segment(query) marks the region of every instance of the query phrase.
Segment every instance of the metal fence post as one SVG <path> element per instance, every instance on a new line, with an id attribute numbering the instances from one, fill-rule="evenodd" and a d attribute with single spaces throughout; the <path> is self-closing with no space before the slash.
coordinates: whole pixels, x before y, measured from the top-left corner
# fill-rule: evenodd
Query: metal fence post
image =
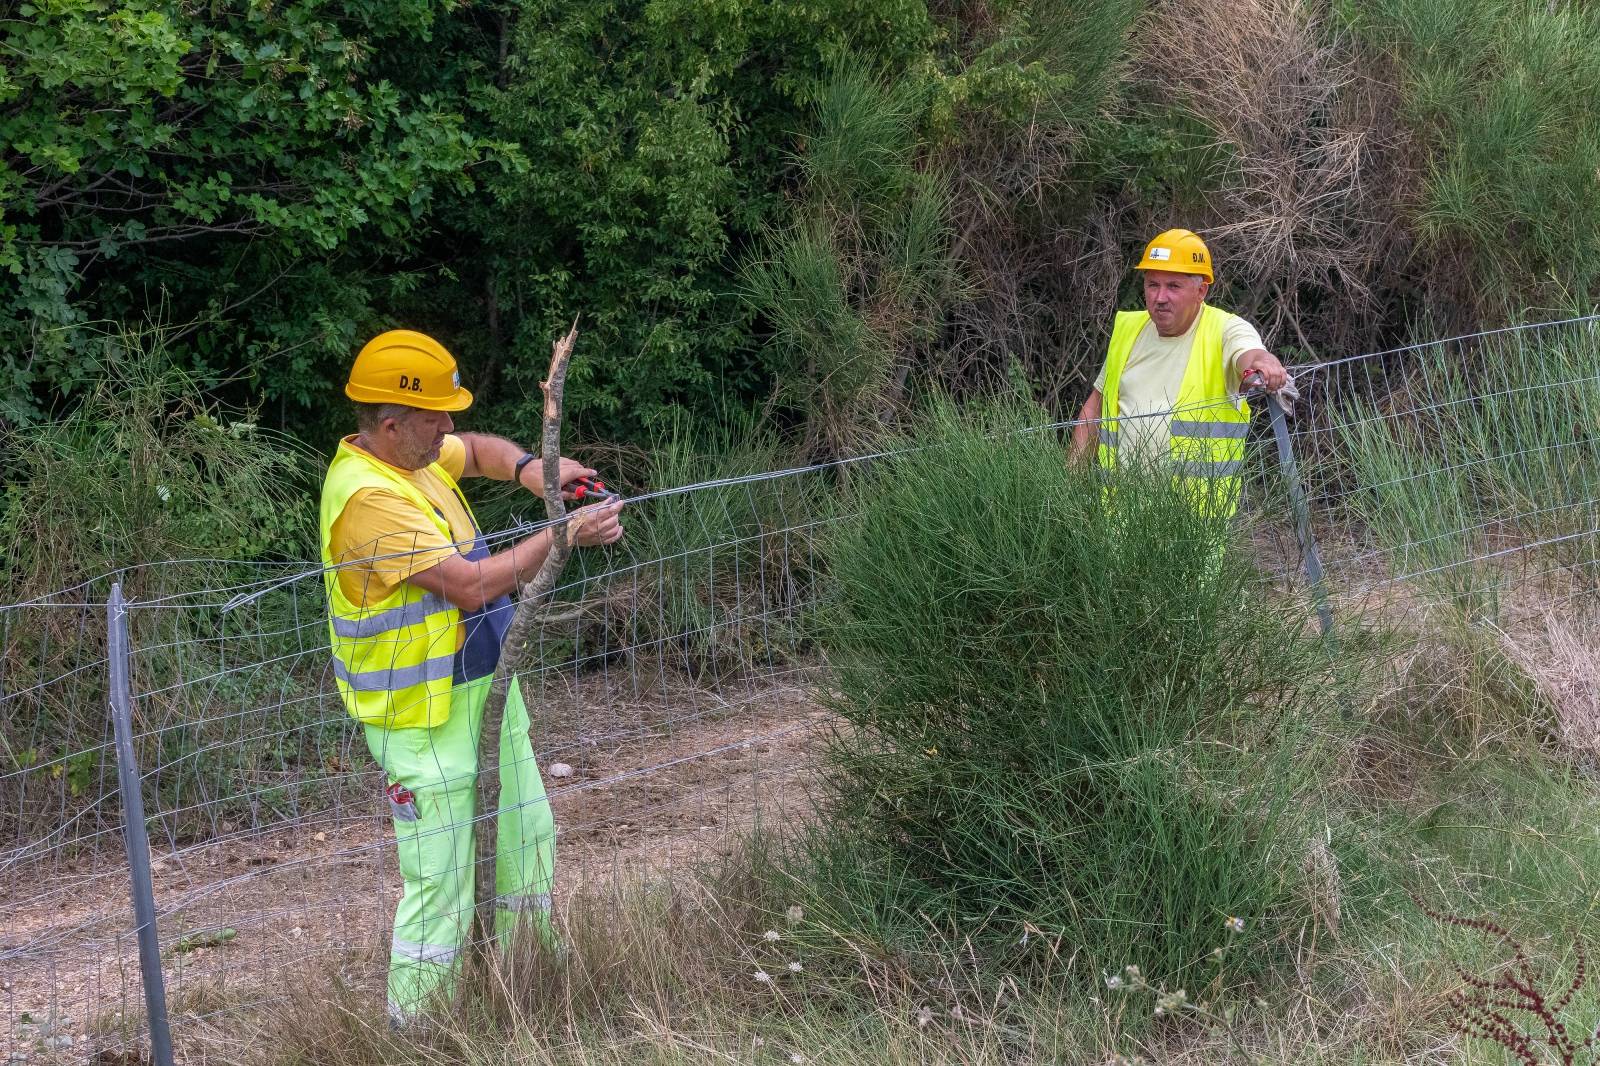
<path id="1" fill-rule="evenodd" d="M 130 656 L 126 607 L 120 583 L 113 583 L 107 607 L 109 637 L 110 709 L 114 724 L 117 761 L 122 804 L 124 837 L 129 862 L 131 887 L 153 1063 L 157 1066 L 173 1066 L 173 1055 L 167 1011 L 140 775 L 134 754 L 129 674 Z"/>
<path id="2" fill-rule="evenodd" d="M 1300 480 L 1283 409 L 1275 396 L 1268 396 L 1266 400 L 1277 448 L 1280 469 L 1287 485 L 1301 554 L 1301 561 L 1314 595 L 1321 632 L 1326 635 L 1333 626 L 1319 550 L 1311 526 L 1309 509 Z"/>

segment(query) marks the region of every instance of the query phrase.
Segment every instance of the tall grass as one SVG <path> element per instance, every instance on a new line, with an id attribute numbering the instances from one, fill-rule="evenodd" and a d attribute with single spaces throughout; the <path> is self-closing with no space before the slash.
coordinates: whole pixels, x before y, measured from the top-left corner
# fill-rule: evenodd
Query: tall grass
<path id="1" fill-rule="evenodd" d="M 694 676 L 713 678 L 760 664 L 770 667 L 790 660 L 800 639 L 797 619 L 813 598 L 816 558 L 814 542 L 832 506 L 829 473 L 790 476 L 668 494 L 647 500 L 627 513 L 626 555 L 580 560 L 582 567 L 597 566 L 599 582 L 625 580 L 637 591 L 626 620 L 629 643 Z M 678 419 L 664 425 L 647 456 L 647 489 L 660 491 L 785 469 L 793 454 L 770 428 L 760 428 L 752 415 L 738 414 L 710 430 Z M 604 569 L 623 565 L 617 577 L 605 577 Z"/>
<path id="2" fill-rule="evenodd" d="M 103 375 L 62 420 L 18 430 L 7 439 L 2 465 L 7 474 L 0 528 L 5 554 L 0 575 L 0 603 L 15 605 L 0 613 L 0 837 L 10 838 L 63 824 L 93 832 L 93 818 L 69 819 L 111 792 L 115 768 L 107 757 L 105 599 L 112 579 L 120 579 L 130 602 L 168 605 L 129 613 L 135 694 L 165 690 L 184 677 L 214 678 L 194 691 L 171 691 L 138 703 L 143 765 L 174 764 L 160 780 L 162 807 L 192 810 L 201 796 L 239 796 L 246 782 L 286 780 L 304 755 L 302 725 L 318 731 L 323 707 L 300 704 L 286 714 L 285 735 L 271 738 L 226 720 L 219 708 L 234 702 L 262 708 L 252 719 L 274 715 L 296 683 L 287 658 L 303 650 L 305 637 L 291 588 L 230 619 L 214 610 L 229 588 L 259 579 L 263 562 L 306 559 L 311 553 L 315 498 L 311 463 L 295 444 L 258 428 L 250 412 L 227 412 L 211 402 L 202 383 L 172 367 L 165 353 L 166 330 L 157 328 L 102 335 Z M 249 800 L 218 803 L 217 811 L 285 801 L 281 790 L 268 789 Z M 282 664 L 273 670 L 226 671 L 253 655 Z"/>
<path id="3" fill-rule="evenodd" d="M 1600 335 L 1591 324 L 1554 336 L 1505 335 L 1466 351 L 1450 344 L 1420 351 L 1410 378 L 1382 402 L 1356 400 L 1334 412 L 1334 423 L 1357 488 L 1345 499 L 1371 533 L 1394 577 L 1414 581 L 1451 605 L 1466 619 L 1498 620 L 1498 593 L 1509 583 L 1554 565 L 1587 583 L 1593 579 L 1595 533 L 1600 514 Z"/>
<path id="4" fill-rule="evenodd" d="M 1520 0 L 1366 0 L 1337 5 L 1358 34 L 1389 59 L 1405 105 L 1404 116 L 1422 149 L 1422 183 L 1415 195 L 1418 224 L 1439 290 L 1436 310 L 1477 308 L 1503 314 L 1534 303 L 1572 300 L 1587 307 L 1600 291 L 1600 262 L 1582 250 L 1600 246 L 1600 186 L 1593 178 L 1600 165 L 1600 116 L 1591 103 L 1600 96 L 1600 14 L 1584 3 L 1529 4 Z"/>
<path id="5" fill-rule="evenodd" d="M 840 838 L 868 869 L 857 875 L 835 863 L 843 887 L 871 911 L 884 897 L 883 883 L 897 883 L 894 908 L 924 914 L 993 945 L 1017 943 L 1027 929 L 1055 937 L 1105 966 L 1135 963 L 1166 973 L 1205 965 L 1228 916 L 1248 916 L 1251 959 L 1267 964 L 1273 946 L 1301 934 L 1319 901 L 1301 871 L 1317 863 L 1308 829 L 1319 756 L 1311 731 L 1329 701 L 1330 663 L 1297 606 L 1274 598 L 1227 542 L 1226 525 L 1200 517 L 1166 479 L 1130 472 L 1115 483 L 1109 507 L 1096 472 L 1069 468 L 1052 435 L 1016 432 L 1043 419 L 1026 409 L 997 409 L 977 420 L 938 410 L 911 450 L 877 463 L 859 484 L 859 518 L 831 540 L 826 551 L 834 598 L 817 631 L 833 673 L 832 705 L 845 724 L 829 750 L 828 809 L 818 848 Z"/>

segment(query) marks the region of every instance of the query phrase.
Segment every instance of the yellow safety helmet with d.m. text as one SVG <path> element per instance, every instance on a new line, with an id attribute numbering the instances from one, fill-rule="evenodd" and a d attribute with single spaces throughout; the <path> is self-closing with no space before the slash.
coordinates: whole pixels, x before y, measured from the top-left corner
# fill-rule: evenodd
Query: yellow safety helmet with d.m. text
<path id="1" fill-rule="evenodd" d="M 345 388 L 347 397 L 361 403 L 391 403 L 437 411 L 455 412 L 468 408 L 473 400 L 472 393 L 461 386 L 456 360 L 439 342 L 420 332 L 402 329 L 385 332 L 372 339 L 358 353 Z"/>
<path id="2" fill-rule="evenodd" d="M 1206 245 L 1198 235 L 1188 229 L 1171 229 L 1160 234 L 1147 245 L 1143 257 L 1135 268 L 1141 270 L 1163 270 L 1178 273 L 1202 275 L 1208 282 L 1214 281 L 1211 256 Z"/>

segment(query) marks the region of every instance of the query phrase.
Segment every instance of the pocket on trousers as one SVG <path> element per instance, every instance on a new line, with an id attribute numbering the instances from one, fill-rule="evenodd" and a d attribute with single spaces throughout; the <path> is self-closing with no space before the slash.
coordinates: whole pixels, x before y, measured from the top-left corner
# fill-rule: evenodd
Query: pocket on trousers
<path id="1" fill-rule="evenodd" d="M 414 795 L 407 789 L 397 782 L 387 785 L 385 792 L 391 815 L 396 822 L 416 822 L 419 817 Z"/>

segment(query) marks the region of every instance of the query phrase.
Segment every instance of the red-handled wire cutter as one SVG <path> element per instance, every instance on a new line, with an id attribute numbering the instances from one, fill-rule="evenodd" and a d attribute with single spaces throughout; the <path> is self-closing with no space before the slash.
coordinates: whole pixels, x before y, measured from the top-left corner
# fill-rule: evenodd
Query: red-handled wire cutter
<path id="1" fill-rule="evenodd" d="M 619 498 L 619 494 L 608 489 L 602 481 L 591 477 L 581 476 L 568 483 L 566 487 L 572 494 L 573 502 L 581 505 L 593 502 L 603 502 Z"/>

